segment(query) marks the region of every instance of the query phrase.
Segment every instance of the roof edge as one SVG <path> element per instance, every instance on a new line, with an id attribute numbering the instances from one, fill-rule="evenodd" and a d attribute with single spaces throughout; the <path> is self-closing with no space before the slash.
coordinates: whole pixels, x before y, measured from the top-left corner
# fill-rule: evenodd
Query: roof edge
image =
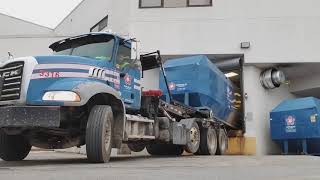
<path id="1" fill-rule="evenodd" d="M 0 15 L 6 16 L 10 18 L 14 18 L 13 19 L 21 21 L 27 23 L 38 26 L 39 27 L 47 29 L 53 31 L 54 29 L 48 27 L 43 25 L 37 24 L 37 23 L 26 20 L 16 17 L 15 17 L 11 15 L 5 14 L 0 12 Z"/>
<path id="2" fill-rule="evenodd" d="M 86 0 L 82 0 L 81 2 L 70 11 L 70 13 L 66 14 L 68 15 L 64 17 L 53 29 L 54 30 L 56 30 L 69 16 L 83 4 Z"/>

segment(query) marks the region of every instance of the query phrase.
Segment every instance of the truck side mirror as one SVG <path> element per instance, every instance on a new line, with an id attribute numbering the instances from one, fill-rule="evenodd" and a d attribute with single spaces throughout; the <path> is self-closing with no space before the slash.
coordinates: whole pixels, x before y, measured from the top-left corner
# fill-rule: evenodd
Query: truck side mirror
<path id="1" fill-rule="evenodd" d="M 134 59 L 135 60 L 140 58 L 140 49 L 139 51 L 140 46 L 140 42 L 135 39 L 132 39 L 131 50 L 131 59 Z"/>

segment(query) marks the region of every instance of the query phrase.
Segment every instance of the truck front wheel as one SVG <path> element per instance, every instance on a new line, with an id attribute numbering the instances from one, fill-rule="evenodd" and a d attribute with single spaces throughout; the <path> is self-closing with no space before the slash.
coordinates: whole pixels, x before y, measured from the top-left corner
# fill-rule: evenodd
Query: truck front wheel
<path id="1" fill-rule="evenodd" d="M 91 110 L 87 124 L 86 133 L 86 151 L 89 162 L 100 163 L 105 163 L 109 161 L 111 153 L 112 145 L 112 135 L 113 115 L 112 110 L 110 106 L 100 105 L 96 105 Z"/>
<path id="2" fill-rule="evenodd" d="M 29 153 L 31 149 L 31 146 L 29 142 L 26 138 L 21 135 L 8 135 L 2 130 L 0 130 L 0 158 L 6 161 L 20 161 L 26 158 L 26 157 Z"/>

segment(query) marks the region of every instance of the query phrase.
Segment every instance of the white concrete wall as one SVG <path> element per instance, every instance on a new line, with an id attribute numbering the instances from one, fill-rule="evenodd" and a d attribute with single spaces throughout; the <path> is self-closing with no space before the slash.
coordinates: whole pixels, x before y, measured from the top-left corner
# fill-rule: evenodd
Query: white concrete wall
<path id="1" fill-rule="evenodd" d="M 0 33 L 0 38 L 5 36 L 6 37 L 22 35 L 42 35 L 47 34 L 45 35 L 52 33 L 52 29 L 41 26 L 22 20 L 12 17 L 6 15 L 0 14 L 0 20 L 1 24 Z"/>
<path id="2" fill-rule="evenodd" d="M 320 6 L 320 1 L 314 0 L 236 0 L 213 0 L 213 7 L 177 8 L 164 8 L 138 9 L 138 0 L 131 0 L 131 16 L 130 20 L 131 28 L 131 33 L 138 37 L 142 41 L 143 49 L 148 50 L 160 49 L 165 54 L 225 54 L 236 53 L 245 54 L 245 63 L 252 63 L 303 62 L 320 62 L 320 57 L 318 50 L 318 43 L 320 39 L 318 33 L 320 29 L 320 11 L 318 10 Z M 240 44 L 243 40 L 251 42 L 251 48 L 248 50 L 240 50 Z"/>
<path id="3" fill-rule="evenodd" d="M 244 72 L 243 76 L 244 80 L 244 92 L 249 96 L 245 100 L 246 130 L 245 136 L 250 137 L 256 137 L 257 147 L 257 155 L 272 154 L 279 154 L 280 150 L 276 144 L 272 142 L 270 134 L 270 119 L 269 112 L 282 101 L 286 99 L 295 98 L 295 96 L 289 92 L 289 88 L 287 85 L 283 85 L 279 88 L 271 90 L 267 90 L 262 87 L 260 83 L 259 77 L 262 70 L 254 66 L 244 66 Z"/>
<path id="4" fill-rule="evenodd" d="M 53 37 L 44 37 L 38 38 L 26 37 L 24 38 L 11 38 L 1 39 L 0 37 L 0 61 L 8 59 L 8 52 L 12 53 L 14 57 L 32 56 L 35 55 L 46 55 L 51 54 L 52 51 L 48 48 L 49 45 L 54 42 L 60 39 L 60 37 L 55 38 Z"/>
<path id="5" fill-rule="evenodd" d="M 0 61 L 8 59 L 8 52 L 10 52 L 16 57 L 35 55 L 42 55 L 51 53 L 51 51 L 48 47 L 51 43 L 59 39 L 54 33 L 52 29 L 41 26 L 25 21 L 12 17 L 0 14 L 0 21 L 1 25 L 0 32 Z"/>
<path id="6" fill-rule="evenodd" d="M 131 0 L 117 0 L 115 1 L 113 0 L 111 6 L 111 12 L 109 16 L 109 28 L 113 31 L 120 34 L 121 35 L 126 36 L 128 35 L 129 36 L 131 31 L 130 26 L 131 25 L 129 21 L 129 20 L 131 17 L 131 12 L 130 14 L 131 9 L 130 8 L 130 4 Z"/>
<path id="7" fill-rule="evenodd" d="M 317 35 L 320 29 L 320 11 L 317 10 L 320 5 L 320 1 L 314 0 L 236 0 L 213 0 L 213 7 L 175 8 L 162 8 L 140 9 L 138 7 L 139 0 L 119 0 L 115 1 L 107 0 L 102 1 L 96 0 L 85 0 L 54 30 L 58 34 L 68 34 L 72 35 L 88 32 L 91 27 L 105 16 L 109 14 L 109 22 L 108 29 L 123 35 L 129 34 L 141 40 L 143 51 L 150 51 L 158 49 L 164 54 L 245 54 L 245 63 L 277 63 L 281 62 L 285 63 L 292 62 L 320 62 L 320 54 L 316 53 L 320 36 Z M 240 49 L 240 42 L 247 41 L 251 42 L 251 48 L 247 50 Z"/>
<path id="8" fill-rule="evenodd" d="M 65 18 L 55 29 L 56 34 L 68 34 L 73 35 L 77 34 L 88 33 L 90 30 L 90 28 L 100 21 L 103 18 L 110 13 L 111 9 L 111 0 L 84 0 L 74 9 L 72 13 Z"/>
<path id="9" fill-rule="evenodd" d="M 115 1 L 107 0 L 84 0 L 79 6 L 74 9 L 72 13 L 68 16 L 56 27 L 55 31 L 57 34 L 61 34 L 65 35 L 67 34 L 72 35 L 76 35 L 89 32 L 91 27 L 92 27 L 97 23 L 103 18 L 108 15 L 108 27 L 105 29 L 113 29 L 111 30 L 118 33 L 124 35 L 129 34 L 129 26 L 128 21 L 130 13 L 129 3 L 128 0 L 119 0 Z"/>

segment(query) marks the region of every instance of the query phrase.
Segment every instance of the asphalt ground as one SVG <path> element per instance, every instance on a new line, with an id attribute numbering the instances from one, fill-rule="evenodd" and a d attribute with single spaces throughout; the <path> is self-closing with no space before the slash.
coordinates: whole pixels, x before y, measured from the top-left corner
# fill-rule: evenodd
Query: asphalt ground
<path id="1" fill-rule="evenodd" d="M 218 156 L 192 156 L 170 157 L 153 157 L 145 155 L 141 156 L 128 156 L 112 157 L 110 163 L 102 164 L 92 164 L 88 163 L 84 155 L 68 153 L 54 152 L 45 152 L 40 151 L 36 152 L 31 152 L 25 161 L 15 162 L 5 162 L 0 160 L 0 180 L 74 180 L 111 180 L 115 179 L 134 180 L 176 180 L 174 179 L 192 180 L 252 180 L 320 180 L 320 157 L 314 156 Z"/>

